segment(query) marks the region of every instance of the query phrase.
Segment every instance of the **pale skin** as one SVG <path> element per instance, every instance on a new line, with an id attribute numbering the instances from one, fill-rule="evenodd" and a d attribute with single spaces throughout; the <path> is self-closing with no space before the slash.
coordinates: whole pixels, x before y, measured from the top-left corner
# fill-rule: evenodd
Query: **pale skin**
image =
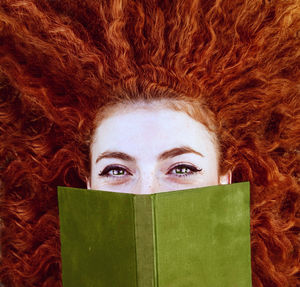
<path id="1" fill-rule="evenodd" d="M 93 142 L 91 146 L 91 172 L 90 177 L 87 181 L 87 188 L 91 189 L 138 194 L 148 194 L 201 187 L 222 184 L 227 184 L 231 182 L 231 176 L 230 172 L 223 175 L 218 175 L 218 150 L 211 134 L 205 126 L 188 115 L 184 112 L 174 110 L 165 106 L 158 107 L 150 104 L 131 104 L 114 109 L 105 119 L 100 122 L 95 132 Z"/>

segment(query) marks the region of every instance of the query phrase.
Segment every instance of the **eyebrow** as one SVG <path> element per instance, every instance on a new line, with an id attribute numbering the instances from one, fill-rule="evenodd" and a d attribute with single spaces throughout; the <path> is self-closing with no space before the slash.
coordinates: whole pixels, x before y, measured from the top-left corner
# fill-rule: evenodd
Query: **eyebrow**
<path id="1" fill-rule="evenodd" d="M 120 159 L 126 161 L 133 161 L 134 163 L 135 159 L 134 158 L 125 153 L 121 152 L 107 151 L 108 152 L 104 152 L 99 155 L 96 160 L 96 163 L 100 161 L 101 159 L 106 158 L 111 158 Z"/>
<path id="2" fill-rule="evenodd" d="M 204 157 L 202 153 L 198 152 L 191 148 L 186 146 L 182 146 L 184 147 L 175 148 L 166 151 L 159 155 L 158 159 L 160 160 L 164 160 L 166 159 L 175 157 L 184 154 L 189 153 L 193 153 L 198 155 L 202 157 Z M 120 160 L 135 162 L 135 158 L 125 153 L 121 152 L 111 151 L 101 153 L 97 158 L 96 161 L 97 164 L 101 159 L 105 158 L 109 158 L 122 159 Z"/>
<path id="3" fill-rule="evenodd" d="M 189 147 L 185 146 L 177 148 L 175 148 L 164 152 L 159 156 L 159 160 L 164 160 L 168 158 L 172 158 L 183 154 L 189 153 L 193 153 L 198 155 L 202 157 L 204 157 L 203 154 Z"/>

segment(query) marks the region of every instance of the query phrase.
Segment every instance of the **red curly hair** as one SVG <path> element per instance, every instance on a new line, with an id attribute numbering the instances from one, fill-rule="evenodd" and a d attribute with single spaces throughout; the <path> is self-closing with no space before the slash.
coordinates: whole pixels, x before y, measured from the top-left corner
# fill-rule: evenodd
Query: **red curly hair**
<path id="1" fill-rule="evenodd" d="M 205 101 L 217 119 L 224 168 L 232 170 L 233 182 L 251 181 L 251 228 L 252 274 L 254 287 L 299 286 L 300 267 L 299 263 L 300 193 L 299 189 L 300 97 L 300 20 L 298 0 L 192 0 L 180 1 L 130 0 L 84 1 L 62 0 L 1 0 L 0 7 L 0 146 L 1 193 L 0 206 L 2 251 L 0 279 L 5 286 L 62 286 L 58 212 L 56 187 L 60 185 L 84 187 L 89 165 L 89 142 L 94 118 L 98 109 L 107 103 L 117 101 L 116 91 L 146 93 L 150 90 L 169 91 L 186 95 L 195 101 Z"/>

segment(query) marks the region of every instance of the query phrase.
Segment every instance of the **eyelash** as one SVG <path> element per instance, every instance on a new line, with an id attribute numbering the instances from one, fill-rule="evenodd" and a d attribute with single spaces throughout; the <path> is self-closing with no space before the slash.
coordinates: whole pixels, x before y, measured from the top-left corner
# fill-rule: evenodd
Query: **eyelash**
<path id="1" fill-rule="evenodd" d="M 116 170 L 121 171 L 121 170 L 126 172 L 127 174 L 124 175 L 132 175 L 126 168 L 116 165 L 110 165 L 106 167 L 105 167 L 102 172 L 99 173 L 99 176 L 108 177 L 118 177 L 118 175 L 109 175 L 109 172 L 113 170 Z"/>
<path id="2" fill-rule="evenodd" d="M 175 165 L 176 166 L 170 168 L 170 170 L 166 173 L 168 174 L 172 174 L 172 171 L 176 169 L 179 169 L 186 168 L 190 170 L 190 172 L 181 174 L 178 174 L 174 173 L 176 174 L 175 176 L 179 177 L 183 177 L 190 176 L 196 173 L 200 173 L 202 170 L 203 169 L 199 169 L 192 165 L 186 164 L 179 164 Z"/>
<path id="3" fill-rule="evenodd" d="M 190 176 L 196 173 L 198 173 L 202 171 L 202 169 L 199 169 L 192 165 L 184 164 L 177 164 L 169 169 L 169 170 L 166 174 L 170 175 L 174 169 L 180 169 L 185 168 L 190 170 L 190 172 L 181 174 L 179 174 L 173 173 L 178 177 L 183 177 Z M 120 176 L 121 175 L 110 175 L 109 172 L 114 170 L 123 171 L 126 173 L 125 176 L 128 175 L 132 175 L 126 168 L 116 165 L 110 165 L 106 167 L 105 167 L 102 172 L 99 173 L 99 176 L 107 177 L 111 177 L 116 178 Z"/>

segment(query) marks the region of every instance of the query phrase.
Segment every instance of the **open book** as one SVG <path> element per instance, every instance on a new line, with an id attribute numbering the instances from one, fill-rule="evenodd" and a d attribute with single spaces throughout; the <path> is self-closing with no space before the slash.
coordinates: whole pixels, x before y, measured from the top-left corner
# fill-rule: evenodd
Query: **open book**
<path id="1" fill-rule="evenodd" d="M 247 287 L 251 287 L 250 232 L 249 182 L 226 185 L 222 185 L 145 195 L 140 195 L 81 189 L 62 187 L 58 187 L 63 287 L 103 287 Z"/>

